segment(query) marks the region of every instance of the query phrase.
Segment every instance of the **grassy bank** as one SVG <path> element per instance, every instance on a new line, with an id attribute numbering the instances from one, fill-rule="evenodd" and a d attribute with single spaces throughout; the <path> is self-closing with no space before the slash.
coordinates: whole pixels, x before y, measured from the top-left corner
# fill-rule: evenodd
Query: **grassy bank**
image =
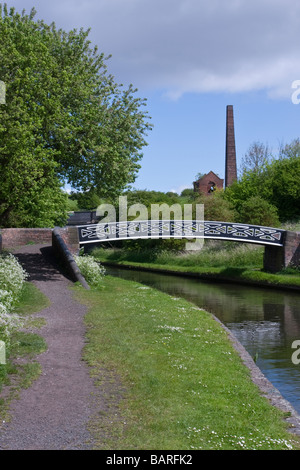
<path id="1" fill-rule="evenodd" d="M 196 275 L 213 277 L 217 279 L 239 280 L 243 282 L 250 282 L 259 284 L 294 287 L 300 288 L 300 269 L 287 269 L 279 273 L 275 274 L 268 273 L 263 271 L 263 261 L 264 247 L 247 244 L 228 242 L 209 241 L 211 242 L 206 242 L 202 250 L 194 252 L 184 253 L 180 253 L 172 251 L 141 250 L 139 246 L 128 249 L 111 249 L 95 248 L 92 252 L 93 256 L 100 261 L 122 265 L 170 271 L 181 273 L 192 273 Z"/>
<path id="2" fill-rule="evenodd" d="M 87 343 L 84 350 L 84 358 L 91 368 L 91 372 L 101 390 L 101 407 L 104 411 L 91 424 L 91 430 L 98 439 L 98 449 L 154 449 L 165 450 L 178 449 L 182 450 L 203 449 L 281 449 L 298 448 L 298 444 L 288 432 L 282 414 L 265 399 L 251 380 L 250 374 L 232 345 L 225 331 L 212 316 L 185 300 L 176 298 L 137 283 L 106 276 L 99 287 L 87 291 L 78 286 L 74 288 L 76 299 L 89 306 L 86 317 L 87 333 Z M 102 390 L 111 390 L 104 397 Z"/>

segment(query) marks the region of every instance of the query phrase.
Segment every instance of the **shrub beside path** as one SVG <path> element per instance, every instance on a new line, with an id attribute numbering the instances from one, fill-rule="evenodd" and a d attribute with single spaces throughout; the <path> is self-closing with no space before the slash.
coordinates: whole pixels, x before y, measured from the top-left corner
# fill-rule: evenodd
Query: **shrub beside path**
<path id="1" fill-rule="evenodd" d="M 83 319 L 87 308 L 73 300 L 70 288 L 71 282 L 61 272 L 55 262 L 51 247 L 36 245 L 30 245 L 14 250 L 14 254 L 29 274 L 29 281 L 33 282 L 51 301 L 51 306 L 39 312 L 35 316 L 46 318 L 46 324 L 38 332 L 46 341 L 48 349 L 37 357 L 42 369 L 42 373 L 29 389 L 21 390 L 19 399 L 14 400 L 11 404 L 10 409 L 11 420 L 7 423 L 3 423 L 0 427 L 0 450 L 73 450 L 92 449 L 93 441 L 87 427 L 90 417 L 101 408 L 101 397 L 90 376 L 88 367 L 82 359 L 82 349 L 84 345 L 85 329 Z M 95 409 L 95 399 L 98 403 Z"/>

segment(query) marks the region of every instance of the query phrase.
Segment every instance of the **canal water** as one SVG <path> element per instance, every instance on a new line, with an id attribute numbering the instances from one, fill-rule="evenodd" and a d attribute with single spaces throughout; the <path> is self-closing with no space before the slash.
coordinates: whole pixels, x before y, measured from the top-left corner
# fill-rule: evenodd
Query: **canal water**
<path id="1" fill-rule="evenodd" d="M 230 330 L 255 360 L 257 365 L 268 379 L 292 405 L 299 414 L 300 412 L 300 364 L 295 363 L 300 359 L 300 293 L 273 289 L 203 281 L 198 279 L 124 269 L 106 267 L 107 274 L 142 283 L 156 288 L 174 296 L 180 296 L 213 314 Z M 295 348 L 294 341 L 299 341 L 299 345 Z"/>

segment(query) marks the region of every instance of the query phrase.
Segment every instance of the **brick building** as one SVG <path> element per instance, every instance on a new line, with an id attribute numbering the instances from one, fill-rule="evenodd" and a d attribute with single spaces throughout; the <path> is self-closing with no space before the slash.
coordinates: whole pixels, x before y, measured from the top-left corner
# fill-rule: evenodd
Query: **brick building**
<path id="1" fill-rule="evenodd" d="M 197 181 L 193 182 L 194 190 L 196 192 L 209 195 L 213 193 L 216 189 L 223 189 L 224 180 L 220 178 L 212 171 L 208 172 L 210 173 L 204 175 L 199 179 Z"/>

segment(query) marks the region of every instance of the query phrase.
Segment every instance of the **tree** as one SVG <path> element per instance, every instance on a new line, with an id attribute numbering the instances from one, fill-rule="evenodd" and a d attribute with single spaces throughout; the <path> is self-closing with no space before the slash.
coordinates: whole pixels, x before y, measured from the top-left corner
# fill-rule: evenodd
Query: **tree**
<path id="1" fill-rule="evenodd" d="M 277 208 L 278 214 L 280 221 L 297 220 L 300 216 L 300 142 L 297 138 L 289 144 L 281 147 L 278 158 L 274 158 L 264 165 L 259 171 L 251 170 L 245 171 L 239 181 L 233 183 L 230 187 L 226 188 L 225 196 L 235 208 L 239 214 L 243 211 L 242 207 L 246 201 L 256 196 L 258 196 Z"/>
<path id="2" fill-rule="evenodd" d="M 160 191 L 148 190 L 142 190 L 132 189 L 129 191 L 124 192 L 124 196 L 127 196 L 128 206 L 135 204 L 143 204 L 147 209 L 150 215 L 151 211 L 151 204 L 162 204 L 164 203 L 170 205 L 179 202 L 179 197 L 176 193 L 170 192 L 165 193 Z"/>
<path id="3" fill-rule="evenodd" d="M 268 147 L 269 146 L 257 141 L 252 143 L 244 157 L 243 157 L 240 170 L 242 174 L 248 171 L 260 172 L 269 161 L 270 159 L 270 152 Z"/>
<path id="4" fill-rule="evenodd" d="M 96 210 L 97 208 L 101 203 L 102 202 L 100 198 L 92 188 L 90 191 L 84 192 L 72 193 L 69 197 L 69 198 L 77 203 L 76 210 Z"/>
<path id="5" fill-rule="evenodd" d="M 289 221 L 298 219 L 300 216 L 300 140 L 296 138 L 295 140 L 281 148 L 278 160 L 277 158 L 269 168 L 269 173 L 271 182 L 270 185 L 272 188 L 272 195 L 270 201 L 277 207 L 280 219 L 283 221 Z"/>
<path id="6" fill-rule="evenodd" d="M 199 195 L 198 193 L 194 191 L 195 190 L 191 188 L 187 188 L 183 190 L 180 195 L 181 198 L 186 199 L 187 202 L 192 202 L 196 200 Z"/>
<path id="7" fill-rule="evenodd" d="M 145 136 L 151 126 L 147 120 L 147 112 L 142 109 L 146 103 L 144 99 L 136 97 L 136 91 L 131 85 L 126 89 L 115 83 L 114 79 L 108 72 L 106 63 L 109 58 L 98 52 L 97 47 L 92 48 L 88 38 L 89 32 L 82 29 L 68 32 L 56 28 L 54 23 L 49 26 L 42 20 L 34 21 L 36 12 L 33 8 L 29 15 L 16 13 L 14 8 L 8 9 L 6 4 L 0 4 L 0 78 L 6 85 L 6 105 L 0 107 L 0 161 L 1 167 L 0 214 L 2 225 L 6 225 L 24 195 L 41 194 L 41 188 L 46 187 L 61 191 L 60 186 L 66 182 L 79 191 L 95 191 L 100 197 L 114 197 L 122 192 L 128 184 L 134 182 L 142 155 L 141 150 L 146 145 Z M 10 189 L 16 187 L 16 193 Z"/>
<path id="8" fill-rule="evenodd" d="M 205 177 L 205 173 L 199 172 L 195 175 L 195 181 L 197 181 L 203 177 L 204 175 Z"/>

